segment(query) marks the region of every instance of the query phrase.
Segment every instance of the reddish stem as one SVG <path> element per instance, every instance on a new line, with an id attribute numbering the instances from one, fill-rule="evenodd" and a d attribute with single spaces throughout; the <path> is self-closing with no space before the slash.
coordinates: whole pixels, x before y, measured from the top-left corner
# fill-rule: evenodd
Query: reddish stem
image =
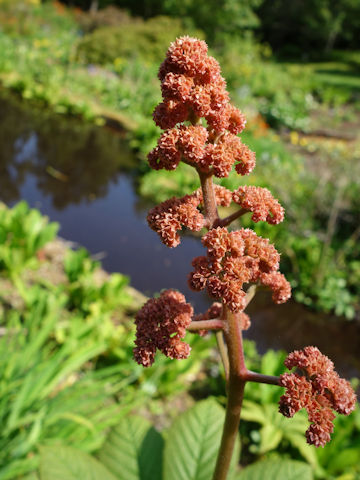
<path id="1" fill-rule="evenodd" d="M 241 209 L 222 219 L 219 219 L 217 223 L 217 226 L 224 227 L 228 226 L 230 224 L 236 219 L 248 212 L 248 211 L 244 209 Z"/>
<path id="2" fill-rule="evenodd" d="M 200 179 L 203 196 L 204 208 L 204 214 L 206 222 L 206 225 L 209 230 L 214 227 L 216 223 L 219 219 L 215 195 L 213 187 L 212 174 L 201 172 L 203 171 L 198 170 L 198 172 Z"/>
<path id="3" fill-rule="evenodd" d="M 229 362 L 230 370 L 229 375 L 227 407 L 220 448 L 218 454 L 216 466 L 212 480 L 226 480 L 238 432 L 240 417 L 245 385 L 246 381 L 244 377 L 247 373 L 243 351 L 242 338 L 242 334 L 239 322 L 237 316 L 231 312 L 224 306 L 223 311 L 224 321 L 226 321 L 226 325 L 224 333 L 228 348 Z"/>
<path id="4" fill-rule="evenodd" d="M 274 376 L 270 376 L 254 372 L 248 370 L 246 376 L 246 381 L 250 381 L 260 383 L 275 385 L 280 386 L 279 381 L 279 377 Z"/>
<path id="5" fill-rule="evenodd" d="M 220 330 L 224 329 L 224 323 L 222 320 L 218 319 L 212 319 L 208 320 L 203 320 L 195 321 L 191 322 L 189 326 L 188 325 L 187 330 L 191 331 L 206 330 Z"/>

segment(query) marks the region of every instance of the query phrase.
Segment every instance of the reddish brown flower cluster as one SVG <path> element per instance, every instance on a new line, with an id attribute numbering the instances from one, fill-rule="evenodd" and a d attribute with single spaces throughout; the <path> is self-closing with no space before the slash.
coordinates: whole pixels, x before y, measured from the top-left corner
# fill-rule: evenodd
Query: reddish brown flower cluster
<path id="1" fill-rule="evenodd" d="M 290 297 L 291 291 L 290 285 L 278 270 L 280 257 L 274 246 L 266 239 L 259 237 L 253 231 L 248 229 L 232 232 L 228 232 L 226 228 L 219 227 L 208 232 L 202 239 L 203 245 L 208 249 L 207 256 L 196 257 L 192 263 L 195 270 L 189 275 L 189 284 L 192 289 L 199 291 L 207 288 L 208 293 L 215 298 L 221 298 L 231 311 L 236 313 L 242 311 L 246 307 L 245 300 L 246 294 L 242 288 L 243 284 L 260 282 L 269 287 L 273 290 L 273 298 L 276 303 L 283 303 Z"/>
<path id="2" fill-rule="evenodd" d="M 333 431 L 333 421 L 335 417 L 333 410 L 341 414 L 348 415 L 355 408 L 356 396 L 349 382 L 339 377 L 334 368 L 333 362 L 316 348 L 309 346 L 299 351 L 295 351 L 288 355 L 284 363 L 288 369 L 297 368 L 303 372 L 302 376 L 296 373 L 286 373 L 280 376 L 280 385 L 286 388 L 286 392 L 280 399 L 279 410 L 285 417 L 291 417 L 298 411 L 303 408 L 307 410 L 309 419 L 312 423 L 306 433 L 307 442 L 318 447 L 323 446 L 330 441 L 330 435 Z"/>
<path id="3" fill-rule="evenodd" d="M 180 340 L 185 337 L 186 329 L 191 322 L 193 313 L 193 309 L 190 304 L 186 303 L 185 298 L 181 293 L 173 290 L 167 290 L 161 293 L 160 297 L 148 300 L 136 316 L 135 322 L 137 327 L 134 354 L 135 361 L 145 367 L 151 366 L 153 364 L 156 351 L 158 349 L 167 356 L 173 359 L 180 359 L 187 358 L 190 353 L 190 346 L 186 343 Z"/>
<path id="4" fill-rule="evenodd" d="M 180 242 L 180 237 L 177 232 L 181 230 L 183 225 L 193 231 L 200 231 L 204 226 L 205 219 L 198 209 L 203 202 L 201 188 L 191 194 L 180 198 L 173 197 L 165 201 L 151 209 L 148 214 L 147 219 L 150 228 L 159 234 L 164 244 L 171 248 L 176 247 Z M 214 185 L 214 192 L 217 205 L 226 206 L 230 205 L 233 193 L 224 187 L 218 185 Z"/>
<path id="5" fill-rule="evenodd" d="M 237 172 L 242 175 L 250 173 L 255 165 L 255 154 L 235 136 L 244 129 L 246 121 L 241 112 L 230 103 L 225 81 L 221 75 L 220 66 L 214 58 L 207 55 L 207 44 L 203 41 L 188 37 L 181 37 L 172 43 L 159 70 L 163 100 L 156 108 L 154 114 L 154 122 L 166 131 L 160 137 L 157 147 L 147 155 L 151 168 L 172 170 L 176 168 L 181 160 L 194 166 L 204 172 L 210 172 L 219 177 L 227 176 L 235 162 Z M 194 118 L 206 118 L 208 129 L 200 125 L 182 126 L 175 128 L 177 124 L 188 120 L 194 123 Z"/>
<path id="6" fill-rule="evenodd" d="M 180 237 L 177 232 L 181 230 L 183 225 L 191 230 L 198 231 L 204 226 L 204 217 L 197 208 L 200 203 L 200 197 L 195 194 L 185 196 L 181 198 L 173 197 L 158 205 L 149 211 L 147 218 L 150 228 L 159 234 L 164 244 L 171 248 L 176 247 L 180 242 Z"/>
<path id="7" fill-rule="evenodd" d="M 234 192 L 232 197 L 234 202 L 238 204 L 245 210 L 253 212 L 252 218 L 253 222 L 266 221 L 270 224 L 277 224 L 283 221 L 284 217 L 284 209 L 276 199 L 272 195 L 268 189 L 254 186 L 241 186 Z"/>

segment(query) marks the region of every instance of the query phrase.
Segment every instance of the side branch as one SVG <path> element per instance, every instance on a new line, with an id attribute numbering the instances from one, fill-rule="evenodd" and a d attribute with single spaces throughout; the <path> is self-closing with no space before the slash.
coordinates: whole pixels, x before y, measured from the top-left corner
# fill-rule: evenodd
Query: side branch
<path id="1" fill-rule="evenodd" d="M 252 300 L 254 297 L 256 293 L 257 287 L 257 285 L 253 284 L 248 289 L 246 293 L 246 304 L 244 308 L 246 308 Z"/>
<path id="2" fill-rule="evenodd" d="M 242 209 L 241 209 L 222 219 L 219 219 L 216 225 L 221 227 L 225 227 L 231 224 L 233 221 L 246 213 L 248 213 L 248 210 Z"/>
<path id="3" fill-rule="evenodd" d="M 194 332 L 201 330 L 223 330 L 224 328 L 224 322 L 220 319 L 209 319 L 211 320 L 206 320 L 192 321 L 188 327 L 187 326 L 187 330 Z"/>
<path id="4" fill-rule="evenodd" d="M 279 377 L 266 375 L 255 372 L 250 371 L 248 370 L 245 376 L 245 380 L 247 381 L 267 384 L 280 386 L 279 381 Z"/>

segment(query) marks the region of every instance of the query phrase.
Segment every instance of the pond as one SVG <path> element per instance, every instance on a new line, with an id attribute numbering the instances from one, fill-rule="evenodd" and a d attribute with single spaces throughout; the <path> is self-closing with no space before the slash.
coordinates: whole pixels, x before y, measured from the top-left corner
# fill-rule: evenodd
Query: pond
<path id="1" fill-rule="evenodd" d="M 199 239 L 185 235 L 180 246 L 170 250 L 162 244 L 157 236 L 147 225 L 146 216 L 149 206 L 136 193 L 134 171 L 137 160 L 129 148 L 124 134 L 71 119 L 36 110 L 0 92 L 0 200 L 11 205 L 23 199 L 60 224 L 60 236 L 85 247 L 102 262 L 104 268 L 110 272 L 120 272 L 130 276 L 132 286 L 149 296 L 164 288 L 178 288 L 199 312 L 206 309 L 211 302 L 206 295 L 193 292 L 187 287 L 186 279 L 191 267 L 191 259 L 204 253 Z M 253 326 L 244 336 L 256 340 L 259 351 L 263 352 L 270 348 L 291 350 L 314 344 L 334 360 L 340 373 L 348 377 L 360 375 L 360 326 L 356 323 L 322 314 L 317 314 L 292 301 L 280 306 L 274 305 L 269 295 L 261 292 L 249 306 Z"/>

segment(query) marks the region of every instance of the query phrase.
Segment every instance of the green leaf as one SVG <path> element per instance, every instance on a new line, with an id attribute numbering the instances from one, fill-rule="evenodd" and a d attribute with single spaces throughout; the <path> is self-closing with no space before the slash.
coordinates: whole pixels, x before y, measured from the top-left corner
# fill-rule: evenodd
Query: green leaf
<path id="1" fill-rule="evenodd" d="M 244 400 L 242 409 L 241 414 L 241 419 L 248 421 L 255 422 L 265 425 L 267 424 L 268 420 L 265 414 L 263 406 L 251 401 Z"/>
<path id="2" fill-rule="evenodd" d="M 199 402 L 192 408 L 180 416 L 173 424 L 167 433 L 164 455 L 164 479 L 169 480 L 209 480 L 212 476 L 215 466 L 217 454 L 220 444 L 225 413 L 223 408 L 213 399 L 209 399 L 204 401 Z M 232 471 L 238 461 L 239 447 L 239 443 L 238 441 L 232 460 Z"/>
<path id="3" fill-rule="evenodd" d="M 62 446 L 48 446 L 40 448 L 40 476 L 41 480 L 77 480 L 81 479 L 92 480 L 116 480 L 116 478 L 98 461 L 89 455 L 79 450 L 72 447 Z"/>
<path id="4" fill-rule="evenodd" d="M 307 444 L 306 440 L 305 433 L 300 434 L 296 432 L 291 431 L 287 432 L 285 430 L 284 436 L 291 444 L 292 446 L 296 447 L 307 462 L 315 468 L 319 468 L 319 463 L 317 459 L 316 453 L 316 449 L 314 446 Z"/>
<path id="5" fill-rule="evenodd" d="M 311 467 L 304 463 L 290 460 L 263 460 L 265 461 L 258 462 L 242 470 L 236 478 L 238 480 L 312 480 L 313 477 Z"/>
<path id="6" fill-rule="evenodd" d="M 357 466 L 359 463 L 359 447 L 353 448 L 348 448 L 337 453 L 330 461 L 328 465 L 329 472 L 336 473 L 334 472 L 340 473 L 352 466 Z"/>
<path id="7" fill-rule="evenodd" d="M 104 465 L 116 476 L 117 480 L 161 480 L 162 460 L 163 440 L 160 434 L 152 427 L 150 423 L 141 417 L 131 416 L 122 420 L 116 427 L 112 429 L 107 439 L 99 452 L 99 458 Z"/>
<path id="8" fill-rule="evenodd" d="M 271 450 L 276 449 L 283 437 L 282 431 L 275 425 L 267 424 L 260 429 L 260 442 L 259 453 L 264 453 Z"/>

